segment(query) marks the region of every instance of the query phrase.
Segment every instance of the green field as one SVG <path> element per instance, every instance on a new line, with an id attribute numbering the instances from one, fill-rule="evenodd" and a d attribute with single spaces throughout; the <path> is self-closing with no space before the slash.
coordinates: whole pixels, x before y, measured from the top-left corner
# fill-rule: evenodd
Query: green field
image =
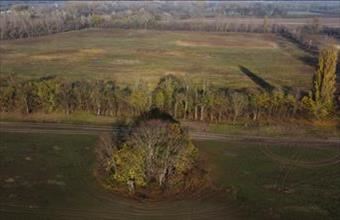
<path id="1" fill-rule="evenodd" d="M 241 70 L 240 66 L 244 67 L 261 79 L 276 87 L 291 88 L 309 88 L 312 79 L 313 67 L 308 63 L 310 56 L 282 38 L 271 34 L 231 33 L 216 33 L 132 30 L 109 30 L 87 29 L 89 30 L 75 31 L 36 38 L 8 41 L 2 41 L 0 46 L 1 60 L 0 74 L 12 73 L 29 78 L 44 77 L 54 75 L 63 76 L 69 79 L 113 79 L 120 83 L 133 83 L 138 80 L 142 80 L 152 84 L 158 81 L 159 77 L 170 73 L 182 76 L 186 76 L 191 80 L 198 82 L 207 81 L 212 83 L 234 88 L 254 87 L 258 86 L 250 77 Z"/>
<path id="2" fill-rule="evenodd" d="M 273 145 L 263 144 L 253 144 L 245 142 L 226 143 L 210 141 L 198 142 L 201 151 L 208 154 L 210 159 L 214 162 L 216 173 L 220 184 L 229 189 L 235 200 L 239 201 L 240 205 L 244 205 L 250 215 L 262 219 L 266 217 L 270 219 L 276 218 L 287 219 L 338 219 L 340 215 L 340 168 L 339 164 L 340 158 L 340 150 L 339 146 L 295 145 L 277 144 Z"/>
<path id="3" fill-rule="evenodd" d="M 124 198 L 111 194 L 100 187 L 93 175 L 94 159 L 94 147 L 96 140 L 95 136 L 21 134 L 0 133 L 0 219 L 101 219 L 143 219 L 147 220 L 158 219 L 207 219 L 212 216 L 216 219 L 222 219 L 226 216 L 236 216 L 237 209 L 225 201 L 218 200 L 214 195 L 208 195 L 201 200 L 191 199 L 175 201 L 145 202 Z"/>
<path id="4" fill-rule="evenodd" d="M 93 176 L 95 136 L 76 135 L 30 134 L 0 133 L 0 215 L 6 219 L 227 219 L 237 219 L 249 216 L 260 219 L 280 217 L 284 219 L 335 219 L 340 216 L 340 167 L 338 162 L 340 149 L 333 146 L 297 146 L 277 144 L 269 146 L 253 143 L 202 141 L 195 142 L 201 152 L 208 160 L 209 167 L 218 184 L 226 189 L 225 196 L 213 194 L 204 196 L 200 199 L 171 200 L 156 202 L 149 202 L 126 199 L 109 193 L 100 187 Z"/>

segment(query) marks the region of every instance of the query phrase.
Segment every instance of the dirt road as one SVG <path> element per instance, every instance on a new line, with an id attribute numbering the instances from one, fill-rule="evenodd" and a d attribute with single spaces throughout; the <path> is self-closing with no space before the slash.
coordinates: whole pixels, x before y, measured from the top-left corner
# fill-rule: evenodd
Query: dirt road
<path id="1" fill-rule="evenodd" d="M 102 133 L 109 132 L 115 132 L 122 131 L 122 128 L 117 127 L 113 126 L 103 125 L 79 125 L 71 124 L 49 123 L 41 123 L 19 122 L 0 122 L 0 132 L 8 132 L 31 133 L 42 133 L 65 134 L 74 134 L 79 135 L 83 134 L 88 135 L 98 135 Z M 316 138 L 287 137 L 277 137 L 255 136 L 233 135 L 220 134 L 207 132 L 190 131 L 191 137 L 195 140 L 207 140 L 230 141 L 242 141 L 258 143 L 258 142 L 265 143 L 297 144 L 318 145 L 331 145 L 340 147 L 340 138 L 330 138 L 326 139 Z"/>

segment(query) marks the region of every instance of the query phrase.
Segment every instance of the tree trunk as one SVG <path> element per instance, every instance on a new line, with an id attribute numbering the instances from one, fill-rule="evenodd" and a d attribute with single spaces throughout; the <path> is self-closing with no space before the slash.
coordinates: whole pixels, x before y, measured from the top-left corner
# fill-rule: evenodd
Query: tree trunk
<path id="1" fill-rule="evenodd" d="M 188 102 L 186 99 L 184 109 L 183 119 L 185 120 L 187 116 L 188 110 Z"/>
<path id="2" fill-rule="evenodd" d="M 201 106 L 200 111 L 201 109 L 200 116 L 200 120 L 203 121 L 204 119 L 204 112 L 205 106 Z"/>
<path id="3" fill-rule="evenodd" d="M 212 111 L 210 113 L 210 121 L 212 122 L 214 119 L 214 115 Z"/>
<path id="4" fill-rule="evenodd" d="M 198 106 L 195 106 L 194 111 L 194 120 L 197 120 L 198 118 Z"/>
<path id="5" fill-rule="evenodd" d="M 179 103 L 175 102 L 174 107 L 174 117 L 176 120 L 177 116 L 177 112 L 178 104 Z"/>
<path id="6" fill-rule="evenodd" d="M 233 123 L 235 123 L 238 116 L 238 114 L 239 113 L 235 112 L 233 118 Z"/>
<path id="7" fill-rule="evenodd" d="M 130 193 L 134 193 L 135 191 L 135 184 L 133 180 L 128 180 L 127 182 L 128 188 Z"/>
<path id="8" fill-rule="evenodd" d="M 101 113 L 101 111 L 100 106 L 97 106 L 97 115 L 98 117 Z"/>
<path id="9" fill-rule="evenodd" d="M 166 168 L 164 168 L 163 172 L 160 174 L 159 179 L 159 186 L 162 187 L 163 186 L 165 181 L 166 181 L 166 177 L 168 172 L 168 169 Z"/>
<path id="10" fill-rule="evenodd" d="M 117 104 L 116 109 L 115 115 L 116 117 L 120 116 L 120 106 L 118 105 Z"/>
<path id="11" fill-rule="evenodd" d="M 25 101 L 25 105 L 26 109 L 25 107 L 26 111 L 26 114 L 29 114 L 29 108 L 28 101 Z"/>

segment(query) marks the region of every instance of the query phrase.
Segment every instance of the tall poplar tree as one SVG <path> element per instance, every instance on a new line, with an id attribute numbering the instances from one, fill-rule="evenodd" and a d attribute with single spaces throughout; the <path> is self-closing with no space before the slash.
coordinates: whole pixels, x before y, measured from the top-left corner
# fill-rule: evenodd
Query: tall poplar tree
<path id="1" fill-rule="evenodd" d="M 310 105 L 311 109 L 315 116 L 319 117 L 323 117 L 327 116 L 334 111 L 334 95 L 336 88 L 336 75 L 337 55 L 337 51 L 334 47 L 331 47 L 320 50 L 319 60 L 318 67 L 316 73 L 314 77 L 313 88 L 311 96 L 312 100 L 310 100 Z"/>

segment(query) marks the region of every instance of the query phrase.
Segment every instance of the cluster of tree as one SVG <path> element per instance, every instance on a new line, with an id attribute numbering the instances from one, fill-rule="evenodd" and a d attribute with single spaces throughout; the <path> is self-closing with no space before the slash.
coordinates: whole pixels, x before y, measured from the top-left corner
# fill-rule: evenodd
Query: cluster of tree
<path id="1" fill-rule="evenodd" d="M 9 11 L 3 12 L 0 15 L 0 39 L 14 39 L 45 35 L 62 32 L 73 30 L 77 30 L 90 27 L 95 20 L 92 15 L 83 10 L 83 7 L 74 7 L 72 5 L 62 8 L 63 9 L 47 7 L 28 8 L 16 7 Z"/>
<path id="2" fill-rule="evenodd" d="M 291 8 L 284 7 L 288 5 L 276 4 L 264 4 L 260 2 L 253 3 L 249 2 L 247 3 L 249 4 L 239 4 L 235 3 L 231 4 L 227 4 L 222 9 L 225 15 L 232 16 L 249 16 L 262 17 L 266 16 L 277 17 L 286 17 L 291 9 Z"/>
<path id="3" fill-rule="evenodd" d="M 187 131 L 182 129 L 179 123 L 175 121 L 172 117 L 156 109 L 154 109 L 149 112 L 142 114 L 129 129 L 125 131 L 124 137 L 119 137 L 112 135 L 101 136 L 101 140 L 97 149 L 98 160 L 100 164 L 100 168 L 105 171 L 106 178 L 110 184 L 122 183 L 127 185 L 130 192 L 135 192 L 136 187 L 156 187 L 162 189 L 169 189 L 183 185 L 187 179 L 188 173 L 192 172 L 197 158 L 197 150 L 191 142 Z"/>
<path id="4" fill-rule="evenodd" d="M 129 117 L 134 116 L 155 106 L 171 114 L 176 118 L 195 120 L 207 120 L 214 121 L 231 120 L 235 121 L 239 117 L 257 120 L 263 115 L 270 118 L 297 117 L 304 114 L 306 101 L 301 103 L 301 93 L 292 94 L 281 90 L 264 91 L 260 90 L 234 90 L 213 86 L 206 83 L 196 84 L 185 78 L 178 78 L 172 75 L 168 75 L 160 80 L 156 87 L 152 89 L 149 85 L 141 81 L 136 83 L 132 86 L 119 86 L 113 81 L 91 80 L 68 81 L 55 77 L 47 77 L 36 80 L 21 80 L 14 76 L 2 77 L 0 83 L 0 112 L 9 112 L 19 109 L 27 114 L 40 111 L 45 112 L 50 112 L 63 110 L 67 114 L 76 111 L 92 112 L 98 115 L 108 115 L 118 117 Z M 320 100 L 320 97 L 324 97 L 324 91 L 328 91 L 327 105 L 335 105 L 329 100 L 334 100 L 336 69 L 338 50 L 332 47 L 321 50 L 319 60 L 319 68 L 316 75 L 313 92 L 310 96 L 311 100 Z M 309 108 L 315 106 L 309 101 Z M 321 95 L 317 94 L 319 90 Z"/>
<path id="5" fill-rule="evenodd" d="M 313 19 L 311 24 L 307 25 L 292 27 L 282 26 L 278 29 L 278 33 L 282 36 L 288 39 L 297 44 L 302 48 L 308 51 L 313 53 L 317 53 L 320 48 L 326 47 L 330 45 L 336 44 L 335 38 L 337 38 L 337 28 L 332 28 L 326 27 L 321 25 L 319 19 L 316 17 Z"/>
<path id="6" fill-rule="evenodd" d="M 211 86 L 204 85 L 194 85 L 170 75 L 168 75 L 160 80 L 159 84 L 153 91 L 148 88 L 147 84 L 140 82 L 131 87 L 119 87 L 112 81 L 80 81 L 70 82 L 58 79 L 45 79 L 25 81 L 19 82 L 12 77 L 9 79 L 3 79 L 0 89 L 0 110 L 3 112 L 11 112 L 18 110 L 24 113 L 29 114 L 35 112 L 43 112 L 48 113 L 56 111 L 64 111 L 66 115 L 76 111 L 81 111 L 90 112 L 97 115 L 105 115 L 117 117 L 133 117 L 153 107 L 157 107 L 162 110 L 171 114 L 177 119 L 197 120 L 222 121 L 231 120 L 235 121 L 240 118 L 251 118 L 255 120 L 265 117 L 277 118 L 288 117 L 295 117 L 301 109 L 297 97 L 286 94 L 281 91 L 270 93 L 263 91 L 246 92 L 234 91 L 224 88 L 215 88 Z"/>
<path id="7" fill-rule="evenodd" d="M 55 33 L 92 27 L 109 28 L 134 28 L 170 30 L 209 31 L 234 32 L 262 32 L 285 33 L 289 32 L 295 38 L 299 40 L 302 32 L 304 36 L 312 31 L 319 34 L 321 27 L 317 19 L 310 25 L 294 27 L 292 31 L 284 25 L 269 22 L 267 17 L 272 17 L 276 14 L 280 14 L 278 8 L 269 5 L 263 7 L 258 4 L 239 6 L 231 4 L 213 3 L 209 4 L 197 2 L 190 2 L 177 4 L 176 2 L 158 2 L 154 3 L 132 2 L 110 2 L 102 3 L 89 2 L 85 3 L 64 3 L 59 5 L 39 6 L 32 7 L 16 5 L 10 10 L 0 12 L 0 39 L 14 39 L 45 35 Z M 224 18 L 234 13 L 238 10 L 241 16 L 259 16 L 264 18 L 263 24 L 253 23 L 254 22 L 245 23 L 235 21 L 231 22 Z M 201 21 L 205 18 L 216 18 L 211 22 Z"/>

